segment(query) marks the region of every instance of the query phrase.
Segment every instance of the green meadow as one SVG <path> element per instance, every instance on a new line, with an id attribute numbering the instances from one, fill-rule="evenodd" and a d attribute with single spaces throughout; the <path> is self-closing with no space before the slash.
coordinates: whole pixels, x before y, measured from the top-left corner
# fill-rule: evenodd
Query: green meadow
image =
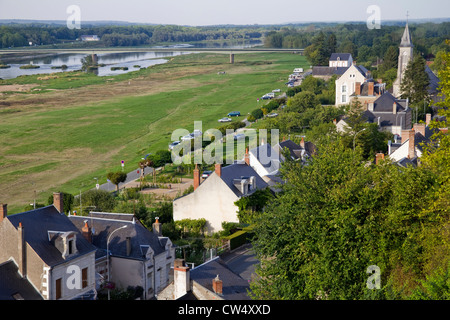
<path id="1" fill-rule="evenodd" d="M 10 212 L 20 212 L 24 206 L 32 202 L 35 189 L 38 202 L 44 202 L 50 193 L 59 190 L 75 194 L 95 186 L 97 177 L 100 183 L 106 182 L 106 172 L 121 169 L 120 162 L 125 160 L 125 171 L 131 171 L 137 168 L 138 161 L 145 155 L 167 147 L 171 140 L 172 131 L 181 128 L 193 131 L 195 121 L 202 121 L 203 131 L 220 126 L 218 120 L 231 111 L 241 111 L 241 116 L 232 120 L 241 121 L 254 109 L 265 104 L 264 99 L 257 102 L 257 98 L 274 89 L 286 90 L 285 81 L 295 67 L 309 68 L 305 57 L 290 53 L 249 53 L 235 54 L 235 64 L 229 64 L 229 55 L 221 54 L 201 53 L 174 57 L 168 63 L 113 77 L 99 77 L 89 74 L 64 73 L 47 80 L 37 80 L 37 75 L 0 82 L 0 86 L 10 84 L 37 84 L 27 93 L 6 93 L 0 97 L 0 191 L 0 202 L 8 203 Z M 96 98 L 91 102 L 65 104 L 63 99 L 58 104 L 47 107 L 46 100 L 56 90 L 71 96 L 81 94 L 91 86 L 95 88 Z M 130 94 L 113 95 L 109 88 L 113 82 L 126 88 L 127 83 L 139 79 L 140 85 L 137 89 L 130 85 Z M 31 101 L 36 98 L 39 102 L 28 104 L 22 111 L 20 102 L 27 97 Z M 227 73 L 219 75 L 220 70 Z"/>

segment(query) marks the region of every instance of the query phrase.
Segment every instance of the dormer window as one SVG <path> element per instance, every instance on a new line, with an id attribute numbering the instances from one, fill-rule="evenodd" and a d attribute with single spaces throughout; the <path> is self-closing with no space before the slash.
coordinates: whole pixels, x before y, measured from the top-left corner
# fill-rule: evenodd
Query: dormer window
<path id="1" fill-rule="evenodd" d="M 78 251 L 76 245 L 76 233 L 71 231 L 67 232 L 49 231 L 48 233 L 49 241 L 59 250 L 61 254 L 63 259 L 67 259 L 73 255 L 77 254 Z"/>

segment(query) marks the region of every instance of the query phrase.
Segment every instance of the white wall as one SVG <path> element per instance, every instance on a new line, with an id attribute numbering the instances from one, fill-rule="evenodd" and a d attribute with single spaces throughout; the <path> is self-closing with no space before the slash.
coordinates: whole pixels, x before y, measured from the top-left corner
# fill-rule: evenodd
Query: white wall
<path id="1" fill-rule="evenodd" d="M 351 65 L 347 70 L 340 78 L 336 80 L 336 97 L 335 104 L 336 106 L 348 104 L 350 103 L 350 96 L 355 92 L 355 88 L 356 82 L 363 83 L 365 82 L 365 77 L 358 71 L 354 65 Z M 346 84 L 346 92 L 342 94 L 342 86 Z M 346 101 L 342 103 L 342 95 L 346 95 Z"/>
<path id="2" fill-rule="evenodd" d="M 239 222 L 237 215 L 238 208 L 233 203 L 239 199 L 214 171 L 193 193 L 174 200 L 173 205 L 173 217 L 175 221 L 189 218 L 194 219 L 205 218 L 207 222 L 207 232 L 210 234 L 222 230 L 222 221 L 233 222 Z"/>
<path id="3" fill-rule="evenodd" d="M 95 288 L 95 252 L 91 253 L 83 256 L 78 259 L 70 260 L 66 263 L 56 266 L 49 272 L 50 291 L 49 292 L 49 300 L 54 300 L 56 296 L 56 280 L 61 278 L 61 300 L 69 300 L 74 298 Z M 78 266 L 80 270 L 79 276 L 81 277 L 81 270 L 87 267 L 88 269 L 88 287 L 79 289 L 73 288 L 69 288 L 67 284 L 68 280 L 73 279 L 73 273 L 68 272 L 68 268 L 72 265 Z M 72 283 L 71 281 L 68 282 Z"/>

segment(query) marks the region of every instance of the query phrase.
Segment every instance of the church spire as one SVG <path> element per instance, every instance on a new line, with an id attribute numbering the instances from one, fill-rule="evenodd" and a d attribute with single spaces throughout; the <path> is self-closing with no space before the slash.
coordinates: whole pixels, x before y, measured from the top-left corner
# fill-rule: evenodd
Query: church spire
<path id="1" fill-rule="evenodd" d="M 401 42 L 400 47 L 413 47 L 412 41 L 411 40 L 411 36 L 408 25 L 408 21 L 407 21 L 405 29 L 403 35 L 401 39 Z"/>

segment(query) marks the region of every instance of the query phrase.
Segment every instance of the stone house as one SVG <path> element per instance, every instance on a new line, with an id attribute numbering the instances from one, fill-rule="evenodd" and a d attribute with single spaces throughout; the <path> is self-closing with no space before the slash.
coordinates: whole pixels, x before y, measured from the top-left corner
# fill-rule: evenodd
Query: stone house
<path id="1" fill-rule="evenodd" d="M 63 212 L 63 193 L 54 193 L 54 204 L 45 207 L 12 215 L 7 215 L 7 204 L 0 205 L 0 263 L 8 262 L 14 262 L 21 277 L 30 283 L 44 300 L 96 299 L 95 278 L 95 260 L 96 248 L 86 240 L 75 226 Z"/>
<path id="2" fill-rule="evenodd" d="M 149 230 L 130 214 L 95 212 L 90 212 L 89 216 L 82 216 L 70 215 L 69 219 L 78 229 L 82 233 L 86 240 L 97 248 L 95 264 L 95 270 L 103 284 L 112 284 L 117 288 L 126 290 L 129 286 L 143 288 L 142 299 L 153 299 L 169 282 L 169 272 L 175 256 L 175 250 L 169 238 L 162 236 L 161 225 L 157 219 L 153 225 L 153 232 Z M 109 253 L 109 261 L 107 261 L 107 249 Z"/>
<path id="3" fill-rule="evenodd" d="M 364 83 L 372 78 L 370 73 L 365 67 L 361 66 L 351 65 L 335 82 L 336 91 L 335 100 L 335 106 L 345 105 L 350 103 L 351 97 L 355 92 L 358 82 L 360 84 Z"/>

